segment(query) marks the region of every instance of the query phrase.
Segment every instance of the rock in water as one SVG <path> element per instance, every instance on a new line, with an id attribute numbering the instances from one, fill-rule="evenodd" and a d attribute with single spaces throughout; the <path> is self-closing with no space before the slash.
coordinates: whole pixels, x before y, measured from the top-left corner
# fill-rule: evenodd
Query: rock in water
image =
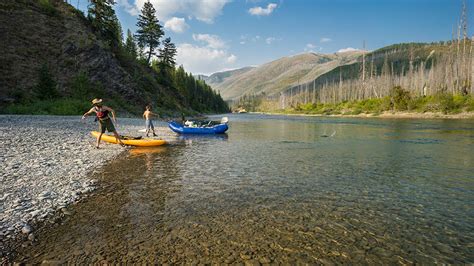
<path id="1" fill-rule="evenodd" d="M 30 234 L 32 232 L 32 228 L 28 225 L 26 225 L 22 227 L 21 232 L 24 234 Z"/>

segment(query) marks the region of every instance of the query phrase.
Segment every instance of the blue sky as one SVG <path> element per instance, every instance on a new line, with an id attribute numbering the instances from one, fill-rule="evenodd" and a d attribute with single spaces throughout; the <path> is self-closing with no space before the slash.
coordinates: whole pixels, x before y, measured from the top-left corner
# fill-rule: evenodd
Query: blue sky
<path id="1" fill-rule="evenodd" d="M 167 34 L 178 47 L 177 61 L 194 74 L 208 74 L 218 71 L 253 65 L 259 65 L 282 57 L 306 52 L 333 53 L 346 48 L 361 49 L 365 39 L 367 49 L 372 50 L 391 44 L 403 42 L 430 42 L 450 39 L 453 29 L 459 20 L 461 8 L 461 0 L 275 0 L 271 1 L 261 0 L 150 0 L 157 10 L 157 14 Z M 135 31 L 137 15 L 145 0 L 116 0 L 116 10 L 125 33 L 127 29 Z M 474 0 L 467 0 L 468 10 L 473 10 Z M 86 0 L 79 0 L 80 9 L 85 9 Z M 473 17 L 469 14 L 469 28 L 473 27 Z M 77 0 L 70 0 L 71 4 L 77 6 Z"/>

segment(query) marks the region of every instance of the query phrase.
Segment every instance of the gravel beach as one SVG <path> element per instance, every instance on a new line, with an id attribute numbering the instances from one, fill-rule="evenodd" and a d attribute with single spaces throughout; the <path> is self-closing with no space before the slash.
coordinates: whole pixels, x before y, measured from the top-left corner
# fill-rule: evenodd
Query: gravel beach
<path id="1" fill-rule="evenodd" d="M 95 188 L 97 182 L 91 178 L 93 173 L 98 171 L 109 161 L 128 149 L 115 145 L 102 143 L 100 150 L 94 147 L 94 139 L 89 132 L 98 128 L 93 118 L 89 118 L 84 122 L 78 117 L 42 116 L 21 116 L 1 115 L 0 120 L 0 162 L 2 166 L 0 170 L 0 244 L 0 258 L 7 252 L 4 242 L 22 238 L 34 239 L 34 224 L 42 221 L 55 212 L 76 201 Z M 119 119 L 117 129 L 120 134 L 144 135 L 136 131 L 144 127 L 139 119 Z M 164 125 L 157 130 L 160 137 L 167 135 L 170 139 L 173 135 Z"/>

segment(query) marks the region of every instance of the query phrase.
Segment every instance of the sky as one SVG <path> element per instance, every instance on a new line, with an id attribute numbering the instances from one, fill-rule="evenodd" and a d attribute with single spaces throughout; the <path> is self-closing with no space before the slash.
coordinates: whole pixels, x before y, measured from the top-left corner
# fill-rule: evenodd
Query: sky
<path id="1" fill-rule="evenodd" d="M 178 48 L 177 63 L 193 74 L 210 74 L 215 72 L 249 66 L 257 66 L 279 58 L 307 52 L 332 53 L 354 49 L 362 49 L 365 40 L 367 50 L 374 50 L 392 44 L 406 42 L 431 42 L 451 39 L 453 30 L 457 25 L 461 14 L 462 0 L 269 0 L 150 0 L 157 12 L 157 16 L 164 27 L 165 35 L 171 38 Z M 128 28 L 135 33 L 137 17 L 146 0 L 116 0 L 115 9 L 125 34 Z M 474 0 L 466 0 L 468 8 L 468 25 L 471 30 L 474 24 L 473 20 Z M 85 11 L 87 4 L 86 0 L 68 0 L 71 4 Z"/>

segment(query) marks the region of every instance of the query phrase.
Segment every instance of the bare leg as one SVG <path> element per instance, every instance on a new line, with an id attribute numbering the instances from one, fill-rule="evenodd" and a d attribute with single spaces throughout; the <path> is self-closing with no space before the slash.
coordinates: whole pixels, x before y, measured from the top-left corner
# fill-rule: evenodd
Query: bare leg
<path id="1" fill-rule="evenodd" d="M 125 145 L 121 140 L 120 137 L 117 132 L 118 131 L 114 131 L 113 133 L 115 137 L 117 142 L 122 146 L 126 146 Z"/>
<path id="2" fill-rule="evenodd" d="M 96 148 L 99 148 L 100 141 L 103 134 L 104 133 L 100 133 L 100 134 L 97 139 Z"/>

